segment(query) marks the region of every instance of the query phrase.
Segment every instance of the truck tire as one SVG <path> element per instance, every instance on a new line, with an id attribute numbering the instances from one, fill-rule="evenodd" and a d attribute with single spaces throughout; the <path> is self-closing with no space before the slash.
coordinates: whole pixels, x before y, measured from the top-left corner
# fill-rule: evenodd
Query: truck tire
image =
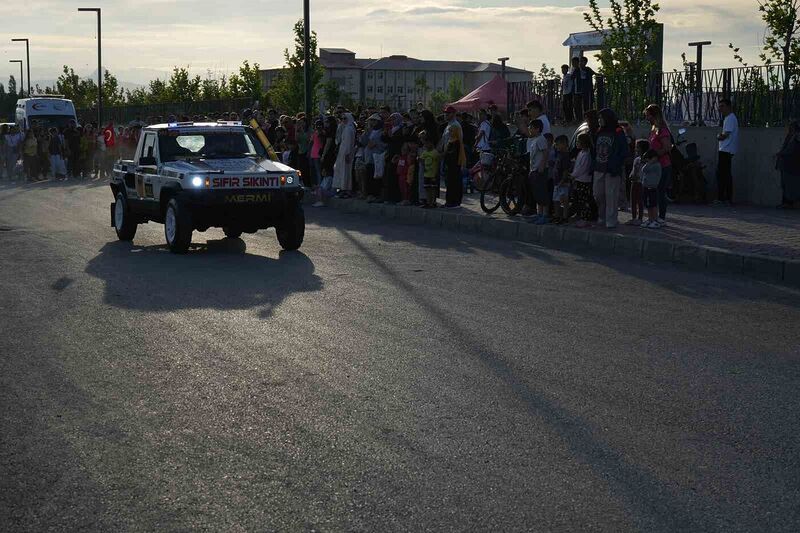
<path id="1" fill-rule="evenodd" d="M 178 198 L 171 198 L 167 206 L 164 219 L 165 235 L 168 247 L 172 253 L 183 254 L 187 252 L 191 242 L 193 231 L 190 212 Z"/>
<path id="2" fill-rule="evenodd" d="M 131 214 L 125 197 L 123 192 L 117 193 L 114 209 L 114 227 L 119 240 L 124 241 L 132 241 L 136 233 L 138 225 Z"/>
<path id="3" fill-rule="evenodd" d="M 240 237 L 242 233 L 242 230 L 228 226 L 222 228 L 224 233 L 226 237 L 232 239 L 236 239 Z"/>
<path id="4" fill-rule="evenodd" d="M 290 206 L 282 220 L 276 226 L 276 232 L 279 243 L 284 250 L 296 250 L 301 246 L 304 237 L 305 223 L 304 212 L 300 203 Z"/>

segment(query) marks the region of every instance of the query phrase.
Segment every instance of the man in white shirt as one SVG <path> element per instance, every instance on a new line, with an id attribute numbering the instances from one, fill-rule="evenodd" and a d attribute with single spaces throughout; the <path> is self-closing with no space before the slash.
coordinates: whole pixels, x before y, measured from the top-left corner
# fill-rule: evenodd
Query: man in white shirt
<path id="1" fill-rule="evenodd" d="M 478 132 L 476 139 L 476 144 L 475 148 L 479 151 L 489 151 L 490 149 L 489 139 L 491 134 L 491 125 L 489 121 L 489 116 L 487 111 L 481 111 L 480 117 L 481 119 Z"/>
<path id="2" fill-rule="evenodd" d="M 541 120 L 543 125 L 541 135 L 551 134 L 551 125 L 547 116 L 544 112 L 542 104 L 537 100 L 532 100 L 527 103 L 526 106 L 530 120 Z"/>
<path id="3" fill-rule="evenodd" d="M 739 130 L 737 117 L 732 111 L 732 105 L 730 99 L 721 99 L 719 103 L 719 110 L 720 114 L 723 118 L 723 124 L 722 131 L 718 136 L 719 145 L 718 150 L 718 165 L 717 174 L 718 196 L 717 203 L 725 203 L 730 204 L 732 201 L 732 158 L 738 150 L 738 136 Z"/>

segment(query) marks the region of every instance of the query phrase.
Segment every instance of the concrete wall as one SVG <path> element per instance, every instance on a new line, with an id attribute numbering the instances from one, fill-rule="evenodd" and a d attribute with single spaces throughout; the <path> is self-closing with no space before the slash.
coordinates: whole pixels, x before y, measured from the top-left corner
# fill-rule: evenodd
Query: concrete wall
<path id="1" fill-rule="evenodd" d="M 773 207 L 781 203 L 780 173 L 775 168 L 774 154 L 780 149 L 785 134 L 783 128 L 740 128 L 739 152 L 733 159 L 733 192 L 734 202 Z M 721 128 L 699 127 L 686 127 L 685 140 L 697 144 L 701 162 L 705 167 L 704 171 L 710 200 L 716 199 L 716 179 L 718 144 L 716 137 Z M 553 135 L 565 134 L 571 136 L 574 131 L 573 127 L 554 126 Z M 635 126 L 634 131 L 639 138 L 648 138 L 649 126 Z M 679 126 L 671 126 L 671 130 L 676 137 Z"/>

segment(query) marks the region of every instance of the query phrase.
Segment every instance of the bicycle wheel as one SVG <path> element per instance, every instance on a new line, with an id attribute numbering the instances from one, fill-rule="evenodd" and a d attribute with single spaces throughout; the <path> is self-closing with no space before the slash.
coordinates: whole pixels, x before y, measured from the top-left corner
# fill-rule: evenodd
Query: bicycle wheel
<path id="1" fill-rule="evenodd" d="M 502 184 L 500 188 L 500 204 L 504 212 L 510 216 L 515 216 L 521 211 L 524 204 L 523 192 L 518 190 L 514 183 L 514 179 L 509 176 Z"/>
<path id="2" fill-rule="evenodd" d="M 495 180 L 490 178 L 485 187 L 481 192 L 480 201 L 480 206 L 485 213 L 490 214 L 496 211 L 500 206 L 500 195 L 499 188 L 495 184 Z"/>

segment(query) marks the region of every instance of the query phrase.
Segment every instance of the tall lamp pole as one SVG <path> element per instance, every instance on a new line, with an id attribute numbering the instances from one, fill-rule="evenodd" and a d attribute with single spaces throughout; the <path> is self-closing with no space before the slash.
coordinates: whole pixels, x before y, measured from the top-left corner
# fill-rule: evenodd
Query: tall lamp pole
<path id="1" fill-rule="evenodd" d="M 305 100 L 304 105 L 306 117 L 306 124 L 311 123 L 312 107 L 311 67 L 310 60 L 310 0 L 304 0 L 304 88 Z"/>
<path id="2" fill-rule="evenodd" d="M 20 83 L 19 92 L 21 97 L 23 96 L 24 88 L 23 90 L 24 85 L 23 72 L 23 61 L 21 60 L 9 60 L 10 63 L 19 63 L 20 73 Z"/>
<path id="3" fill-rule="evenodd" d="M 102 127 L 102 80 L 103 76 L 102 67 L 101 44 L 101 8 L 78 8 L 78 12 L 96 12 L 97 19 L 98 67 L 98 90 L 97 113 L 98 127 Z"/>
<path id="4" fill-rule="evenodd" d="M 27 94 L 29 98 L 31 95 L 31 85 L 30 64 L 29 43 L 29 39 L 25 38 L 12 38 L 11 41 L 14 42 L 25 42 L 26 46 L 26 55 L 27 77 Z"/>

